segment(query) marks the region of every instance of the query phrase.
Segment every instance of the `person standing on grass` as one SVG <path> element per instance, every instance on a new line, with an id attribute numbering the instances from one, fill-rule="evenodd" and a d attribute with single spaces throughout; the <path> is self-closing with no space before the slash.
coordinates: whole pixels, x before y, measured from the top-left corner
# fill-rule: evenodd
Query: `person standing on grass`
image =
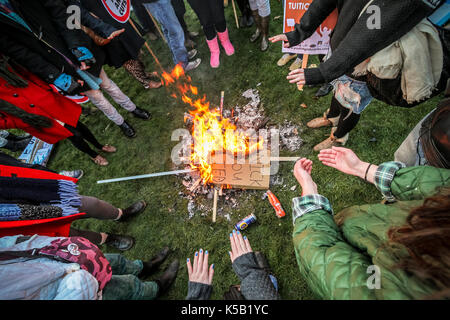
<path id="1" fill-rule="evenodd" d="M 170 0 L 141 0 L 143 5 L 161 25 L 165 37 L 168 45 L 172 53 L 172 59 L 175 64 L 180 64 L 186 72 L 196 69 L 201 63 L 200 57 L 192 61 L 188 61 L 194 58 L 197 53 L 196 48 L 188 52 L 185 45 L 185 38 L 183 29 L 181 26 Z"/>
<path id="2" fill-rule="evenodd" d="M 270 0 L 249 0 L 249 4 L 252 12 L 253 19 L 256 25 L 256 29 L 255 33 L 251 36 L 250 41 L 255 42 L 261 36 L 260 50 L 264 52 L 268 49 L 269 45 L 268 36 L 269 32 L 270 16 L 271 12 L 270 5 Z"/>
<path id="3" fill-rule="evenodd" d="M 75 5 L 79 7 L 82 13 L 81 20 L 81 24 L 92 29 L 92 31 L 101 35 L 109 35 L 118 32 L 122 33 L 112 41 L 101 46 L 106 55 L 106 64 L 117 69 L 122 67 L 132 76 L 141 83 L 145 89 L 155 89 L 161 87 L 162 83 L 156 77 L 157 72 L 149 73 L 145 72 L 145 66 L 140 56 L 141 49 L 146 41 L 135 31 L 130 23 L 121 23 L 114 19 L 103 4 L 98 1 L 74 0 L 66 0 L 68 5 Z"/>
<path id="4" fill-rule="evenodd" d="M 374 93 L 376 98 L 392 105 L 411 107 L 423 101 L 411 103 L 404 101 L 401 88 L 401 73 L 413 70 L 419 73 L 432 68 L 434 63 L 438 64 L 442 58 L 438 51 L 429 50 L 433 56 L 422 65 L 417 63 L 414 52 L 410 55 L 412 61 L 407 64 L 400 62 L 400 70 L 399 75 L 394 81 L 369 74 L 365 76 L 358 76 L 354 75 L 356 67 L 362 67 L 376 54 L 396 42 L 418 25 L 422 23 L 428 24 L 425 19 L 439 7 L 442 1 L 438 0 L 412 0 L 404 1 L 358 0 L 343 1 L 339 0 L 314 0 L 293 32 L 270 37 L 271 42 L 283 41 L 285 47 L 292 47 L 308 39 L 330 14 L 337 9 L 339 13 L 336 26 L 330 40 L 331 56 L 317 68 L 299 69 L 293 71 L 286 77 L 290 82 L 299 85 L 312 85 L 332 82 L 335 90 L 330 108 L 325 112 L 324 116 L 311 121 L 306 125 L 311 128 L 317 128 L 329 126 L 333 127 L 329 138 L 314 147 L 315 152 L 336 145 L 344 146 L 349 138 L 349 132 L 359 123 L 360 113 L 371 103 Z M 383 20 L 379 27 L 369 28 L 368 23 L 373 17 L 368 8 L 379 8 Z M 444 75 L 446 68 L 441 65 L 436 67 L 442 71 L 441 79 L 433 79 L 435 86 L 432 90 L 432 95 L 436 94 L 443 89 L 443 82 L 447 80 Z M 407 49 L 411 52 L 422 50 L 426 54 L 430 43 L 426 42 L 418 46 L 410 45 Z M 427 73 L 416 77 L 428 80 L 431 76 Z M 387 58 L 379 60 L 383 63 L 392 61 Z M 435 37 L 439 37 L 436 30 L 433 30 Z M 436 39 L 429 37 L 429 42 Z M 382 70 L 389 70 L 383 66 Z M 429 98 L 431 94 L 422 98 Z"/>
<path id="5" fill-rule="evenodd" d="M 235 50 L 230 40 L 225 17 L 223 0 L 188 0 L 188 2 L 196 14 L 202 26 L 210 52 L 210 64 L 212 68 L 218 68 L 220 64 L 220 55 L 219 40 L 224 49 L 226 54 L 230 56 L 234 54 Z"/>
<path id="6" fill-rule="evenodd" d="M 424 166 L 407 168 L 400 162 L 388 162 L 377 166 L 360 160 L 352 150 L 338 147 L 320 151 L 319 159 L 324 165 L 334 168 L 346 174 L 354 175 L 375 186 L 382 194 L 387 203 L 367 204 L 351 207 L 334 214 L 331 204 L 328 199 L 319 193 L 318 187 L 312 178 L 312 160 L 302 159 L 295 164 L 294 175 L 302 189 L 302 196 L 293 199 L 293 242 L 301 277 L 305 278 L 310 288 L 322 299 L 353 300 L 377 299 L 381 300 L 434 299 L 448 298 L 450 286 L 450 250 L 447 244 L 450 240 L 450 170 Z"/>
<path id="7" fill-rule="evenodd" d="M 180 263 L 175 259 L 158 279 L 151 281 L 142 281 L 157 271 L 169 253 L 169 248 L 164 248 L 156 255 L 149 260 L 129 260 L 119 254 L 103 254 L 99 248 L 87 240 L 79 237 L 51 237 L 35 235 L 31 236 L 16 235 L 0 238 L 0 280 L 2 284 L 0 288 L 0 299 L 5 300 L 154 300 L 167 292 L 176 277 Z"/>
<path id="8" fill-rule="evenodd" d="M 269 264 L 261 252 L 253 252 L 249 240 L 239 232 L 234 231 L 230 235 L 231 250 L 229 253 L 233 269 L 241 281 L 240 285 L 233 285 L 224 295 L 224 300 L 278 300 L 279 298 L 277 281 L 271 272 Z M 187 258 L 187 268 L 189 278 L 187 300 L 209 300 L 213 289 L 212 284 L 214 273 L 214 263 L 209 267 L 209 253 L 201 249 L 195 253 L 193 260 Z"/>
<path id="9" fill-rule="evenodd" d="M 108 93 L 123 108 L 139 118 L 148 119 L 149 115 L 146 111 L 137 107 L 106 74 L 103 69 L 105 58 L 104 52 L 82 31 L 78 29 L 68 30 L 67 23 L 70 16 L 67 12 L 67 5 L 61 0 L 56 1 L 48 0 L 43 1 L 21 0 L 0 0 L 0 51 L 49 84 L 56 85 L 64 94 L 73 95 L 81 92 L 89 97 L 90 101 L 118 126 L 127 137 L 131 138 L 136 136 L 136 132 L 124 119 L 104 96 L 102 90 Z"/>

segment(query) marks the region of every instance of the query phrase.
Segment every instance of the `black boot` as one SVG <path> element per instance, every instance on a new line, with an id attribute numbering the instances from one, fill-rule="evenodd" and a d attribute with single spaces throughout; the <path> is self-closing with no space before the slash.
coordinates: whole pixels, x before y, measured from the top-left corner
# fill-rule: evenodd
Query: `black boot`
<path id="1" fill-rule="evenodd" d="M 145 201 L 143 200 L 141 200 L 133 204 L 127 208 L 122 210 L 122 215 L 117 221 L 123 222 L 131 217 L 136 215 L 144 211 L 147 205 Z"/>
<path id="2" fill-rule="evenodd" d="M 149 261 L 144 261 L 143 264 L 143 269 L 139 275 L 139 277 L 145 278 L 154 273 L 167 257 L 170 251 L 169 247 L 165 246 L 156 256 L 152 257 Z"/>
<path id="3" fill-rule="evenodd" d="M 28 137 L 30 138 L 24 139 L 19 141 L 7 140 L 7 143 L 3 148 L 7 149 L 13 152 L 22 151 L 26 148 L 30 141 L 31 141 L 32 137 Z"/>
<path id="4" fill-rule="evenodd" d="M 124 251 L 128 250 L 132 248 L 135 242 L 135 240 L 133 237 L 114 234 L 108 234 L 105 244 L 111 247 L 115 248 L 119 250 Z"/>
<path id="5" fill-rule="evenodd" d="M 269 29 L 270 15 L 266 17 L 261 17 L 261 23 L 260 21 L 262 39 L 261 40 L 261 51 L 263 51 L 263 52 L 267 50 L 269 46 L 268 33 L 269 35 Z"/>
<path id="6" fill-rule="evenodd" d="M 319 98 L 327 95 L 332 91 L 333 87 L 330 83 L 326 83 L 316 92 L 315 97 L 315 98 Z"/>
<path id="7" fill-rule="evenodd" d="M 158 285 L 159 289 L 158 293 L 158 297 L 165 293 L 170 287 L 176 278 L 179 266 L 179 261 L 175 259 L 169 266 L 161 277 L 155 281 Z"/>
<path id="8" fill-rule="evenodd" d="M 133 111 L 132 112 L 135 117 L 142 119 L 147 120 L 151 119 L 151 114 L 147 111 L 143 109 L 136 107 L 137 108 Z"/>
<path id="9" fill-rule="evenodd" d="M 125 136 L 127 136 L 129 138 L 134 138 L 136 135 L 136 133 L 132 126 L 125 121 L 124 121 L 122 125 L 120 125 L 120 127 Z"/>

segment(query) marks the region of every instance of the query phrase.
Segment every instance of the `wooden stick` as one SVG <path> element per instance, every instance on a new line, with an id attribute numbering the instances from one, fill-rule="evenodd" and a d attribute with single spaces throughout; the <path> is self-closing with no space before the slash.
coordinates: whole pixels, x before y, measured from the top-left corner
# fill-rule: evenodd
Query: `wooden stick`
<path id="1" fill-rule="evenodd" d="M 195 181 L 193 185 L 189 188 L 190 192 L 192 192 L 196 190 L 202 180 L 202 178 L 200 178 L 196 181 Z"/>
<path id="2" fill-rule="evenodd" d="M 302 158 L 300 157 L 272 157 L 270 158 L 271 162 L 295 162 Z"/>
<path id="3" fill-rule="evenodd" d="M 215 223 L 216 221 L 217 207 L 218 195 L 218 191 L 216 187 L 214 190 L 214 196 L 213 211 L 213 215 L 212 222 Z"/>
<path id="4" fill-rule="evenodd" d="M 167 41 L 162 32 L 159 26 L 159 25 L 155 19 L 151 14 L 148 9 L 144 6 L 145 9 L 148 14 L 152 20 L 162 39 L 167 43 Z"/>
<path id="5" fill-rule="evenodd" d="M 239 23 L 236 10 L 235 4 L 234 0 L 232 0 L 232 5 L 234 13 L 236 24 L 236 25 L 239 30 L 240 26 L 239 28 Z"/>
<path id="6" fill-rule="evenodd" d="M 221 91 L 221 95 L 220 108 L 220 114 L 222 118 L 223 113 L 224 97 L 224 91 Z"/>
<path id="7" fill-rule="evenodd" d="M 308 54 L 304 54 L 302 62 L 302 69 L 306 69 L 308 65 L 309 54 L 308 56 Z M 298 89 L 299 91 L 303 91 L 303 89 L 304 85 L 298 85 Z"/>

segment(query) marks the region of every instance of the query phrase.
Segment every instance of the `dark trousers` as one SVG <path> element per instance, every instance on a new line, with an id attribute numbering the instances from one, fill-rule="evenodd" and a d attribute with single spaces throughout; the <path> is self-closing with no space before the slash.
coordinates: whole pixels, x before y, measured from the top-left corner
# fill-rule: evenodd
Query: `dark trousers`
<path id="1" fill-rule="evenodd" d="M 188 31 L 187 25 L 184 19 L 184 16 L 186 12 L 186 8 L 185 5 L 184 0 L 171 0 L 171 3 L 174 9 L 176 15 L 183 30 L 185 34 L 189 32 Z"/>
<path id="2" fill-rule="evenodd" d="M 202 26 L 204 32 L 207 40 L 211 40 L 216 36 L 216 32 L 224 32 L 226 29 L 226 23 L 224 11 L 224 7 L 223 0 L 188 0 L 188 2 L 198 17 Z"/>
<path id="3" fill-rule="evenodd" d="M 151 32 L 155 32 L 156 28 L 152 20 L 147 12 L 145 8 L 142 4 L 141 1 L 136 1 L 132 0 L 132 5 L 135 13 L 143 29 L 144 33 Z"/>
<path id="4" fill-rule="evenodd" d="M 334 133 L 335 138 L 342 138 L 353 129 L 354 129 L 360 119 L 360 115 L 354 113 L 350 110 L 342 106 L 334 96 L 333 97 L 331 103 L 330 110 L 327 115 L 327 118 L 334 118 L 338 116 L 340 117 L 337 129 Z"/>
<path id="5" fill-rule="evenodd" d="M 91 131 L 83 124 L 79 121 L 76 128 L 66 124 L 63 126 L 74 135 L 68 138 L 72 143 L 75 147 L 84 153 L 88 154 L 91 158 L 95 158 L 99 155 L 96 151 L 92 150 L 86 141 L 90 142 L 95 147 L 100 150 L 103 148 L 103 145 L 99 143 Z"/>

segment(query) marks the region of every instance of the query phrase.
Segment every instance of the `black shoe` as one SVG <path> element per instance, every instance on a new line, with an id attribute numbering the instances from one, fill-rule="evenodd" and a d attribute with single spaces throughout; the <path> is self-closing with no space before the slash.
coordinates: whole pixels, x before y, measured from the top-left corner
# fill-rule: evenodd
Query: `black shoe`
<path id="1" fill-rule="evenodd" d="M 111 247 L 115 248 L 119 250 L 124 251 L 128 250 L 132 248 L 135 242 L 134 238 L 130 236 L 126 236 L 113 234 L 108 234 L 108 236 L 105 242 L 105 244 Z"/>
<path id="2" fill-rule="evenodd" d="M 3 148 L 7 149 L 13 152 L 22 151 L 25 149 L 32 139 L 32 137 L 28 137 L 30 138 L 24 139 L 19 141 L 7 140 L 7 143 Z"/>
<path id="3" fill-rule="evenodd" d="M 147 120 L 151 119 L 151 114 L 147 111 L 143 109 L 136 107 L 137 108 L 133 111 L 132 112 L 135 117 L 142 119 Z"/>
<path id="4" fill-rule="evenodd" d="M 318 98 L 322 97 L 327 95 L 332 91 L 333 87 L 330 83 L 326 83 L 316 92 L 315 97 Z"/>
<path id="5" fill-rule="evenodd" d="M 169 266 L 161 277 L 155 281 L 158 285 L 159 289 L 158 294 L 158 296 L 160 296 L 166 292 L 170 287 L 176 278 L 179 266 L 179 261 L 175 259 Z"/>
<path id="6" fill-rule="evenodd" d="M 124 122 L 120 127 L 125 136 L 129 137 L 127 138 L 132 138 L 136 136 L 136 131 L 132 128 L 130 124 L 128 124 L 125 120 Z"/>
<path id="7" fill-rule="evenodd" d="M 156 256 L 152 257 L 149 261 L 144 261 L 143 264 L 143 269 L 139 275 L 139 276 L 143 278 L 147 277 L 156 271 L 158 268 L 164 261 L 167 257 L 170 251 L 169 247 L 165 246 Z"/>
<path id="8" fill-rule="evenodd" d="M 10 132 L 6 138 L 8 140 L 9 140 L 17 142 L 24 140 L 26 140 L 31 138 L 33 137 L 29 134 L 28 133 L 23 135 L 18 136 L 14 134 L 11 133 Z"/>
<path id="9" fill-rule="evenodd" d="M 122 216 L 116 221 L 120 221 L 121 222 L 126 220 L 133 216 L 134 216 L 144 211 L 147 205 L 145 201 L 144 200 L 140 200 L 122 211 Z"/>

